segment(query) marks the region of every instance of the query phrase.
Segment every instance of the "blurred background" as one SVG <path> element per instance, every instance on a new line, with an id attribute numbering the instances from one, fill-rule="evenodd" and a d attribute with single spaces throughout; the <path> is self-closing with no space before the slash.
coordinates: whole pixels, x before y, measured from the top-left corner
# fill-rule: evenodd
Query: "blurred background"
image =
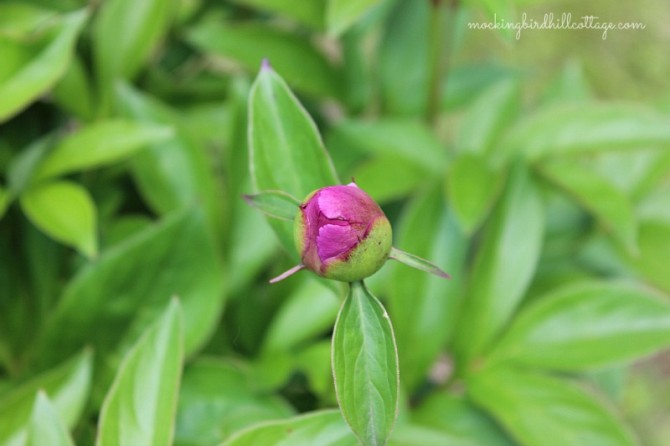
<path id="1" fill-rule="evenodd" d="M 174 294 L 183 302 L 185 360 L 175 426 L 175 445 L 211 445 L 254 423 L 336 406 L 330 369 L 330 335 L 344 288 L 303 273 L 270 287 L 266 281 L 297 263 L 292 243 L 277 238 L 270 221 L 240 198 L 268 183 L 250 175 L 248 113 L 250 89 L 264 58 L 283 79 L 315 122 L 342 182 L 352 179 L 380 203 L 394 225 L 394 245 L 436 262 L 455 278 L 445 283 L 391 263 L 368 281 L 371 289 L 387 305 L 398 337 L 403 399 L 399 423 L 435 430 L 454 444 L 553 446 L 574 433 L 573 444 L 670 444 L 670 119 L 670 5 L 664 0 L 631 2 L 515 0 L 145 0 L 1 0 L 0 5 L 0 444 L 21 444 L 37 388 L 45 388 L 78 444 L 94 444 L 101 404 L 124 356 Z M 544 336 L 552 342 L 566 339 L 567 358 L 530 356 L 512 365 L 513 380 L 491 371 L 489 381 L 476 379 L 495 352 L 506 351 L 495 343 L 517 320 L 551 296 L 585 281 L 598 281 L 609 291 L 636 287 L 624 307 L 582 311 L 577 303 L 547 315 Z M 576 30 L 523 30 L 518 40 L 513 30 L 474 29 L 471 24 L 502 20 L 518 23 L 524 14 L 540 22 L 548 14 L 570 13 L 575 23 L 588 14 L 603 23 L 643 23 L 644 30 Z M 508 383 L 511 396 L 486 390 L 497 378 Z M 91 372 L 91 383 L 61 377 Z M 527 369 L 543 377 L 524 388 Z M 395 444 L 429 444 L 416 439 L 395 438 Z"/>

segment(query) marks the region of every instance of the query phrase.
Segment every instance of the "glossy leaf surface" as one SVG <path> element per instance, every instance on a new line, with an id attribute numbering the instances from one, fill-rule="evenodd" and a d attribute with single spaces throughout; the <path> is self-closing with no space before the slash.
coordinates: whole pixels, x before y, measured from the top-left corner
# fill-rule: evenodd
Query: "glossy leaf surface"
<path id="1" fill-rule="evenodd" d="M 388 314 L 379 301 L 370 293 L 362 282 L 351 283 L 350 291 L 341 308 L 334 328 L 332 348 L 333 373 L 338 400 L 343 416 L 359 439 L 367 446 L 375 446 L 385 444 L 392 430 L 397 416 L 398 406 L 398 359 L 393 331 Z"/>

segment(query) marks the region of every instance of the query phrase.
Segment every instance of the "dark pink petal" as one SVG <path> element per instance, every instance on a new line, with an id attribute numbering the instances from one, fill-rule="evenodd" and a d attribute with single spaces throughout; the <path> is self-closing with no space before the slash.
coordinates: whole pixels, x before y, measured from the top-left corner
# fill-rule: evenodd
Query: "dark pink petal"
<path id="1" fill-rule="evenodd" d="M 328 224 L 323 226 L 319 229 L 319 233 L 316 240 L 317 244 L 317 252 L 322 263 L 327 260 L 338 256 L 338 255 L 347 253 L 359 243 L 358 234 L 348 226 L 344 226 Z"/>

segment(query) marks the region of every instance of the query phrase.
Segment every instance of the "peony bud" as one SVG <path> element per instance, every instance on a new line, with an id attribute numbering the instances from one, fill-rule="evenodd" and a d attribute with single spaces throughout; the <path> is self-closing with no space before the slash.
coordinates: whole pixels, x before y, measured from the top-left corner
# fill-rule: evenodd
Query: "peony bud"
<path id="1" fill-rule="evenodd" d="M 373 274 L 381 268 L 387 259 L 393 259 L 412 267 L 448 279 L 449 275 L 433 264 L 419 257 L 392 247 L 392 231 L 390 223 L 381 209 L 369 196 L 354 183 L 344 186 L 340 185 L 321 188 L 311 193 L 299 207 L 299 212 L 294 221 L 294 236 L 296 247 L 303 262 L 269 281 L 275 283 L 305 268 L 313 271 L 323 277 L 346 282 L 353 282 L 361 280 Z M 270 216 L 277 215 L 275 207 L 264 205 L 260 197 L 277 196 L 278 192 L 268 192 L 254 196 L 245 196 L 249 203 L 260 208 Z"/>
<path id="2" fill-rule="evenodd" d="M 380 207 L 362 190 L 354 182 L 344 186 L 340 185 L 321 188 L 309 195 L 301 206 L 294 225 L 294 235 L 296 246 L 305 267 L 324 277 L 347 282 L 357 281 L 369 276 L 379 270 L 388 258 L 391 249 L 392 239 L 391 225 Z"/>

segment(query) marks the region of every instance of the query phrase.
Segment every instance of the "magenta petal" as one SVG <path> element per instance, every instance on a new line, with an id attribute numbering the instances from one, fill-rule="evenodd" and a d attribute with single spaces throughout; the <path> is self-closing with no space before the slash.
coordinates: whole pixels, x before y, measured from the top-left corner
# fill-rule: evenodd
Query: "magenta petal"
<path id="1" fill-rule="evenodd" d="M 365 221 L 374 214 L 378 210 L 378 206 L 358 187 L 348 186 L 334 186 L 332 187 L 324 188 L 319 195 L 318 200 L 318 205 L 321 212 L 327 219 L 343 219 L 349 221 Z"/>
<path id="2" fill-rule="evenodd" d="M 328 219 L 336 219 L 345 217 L 342 210 L 346 209 L 349 198 L 348 194 L 345 193 L 340 190 L 333 188 L 329 188 L 322 191 L 318 198 L 318 206 L 321 213 Z"/>
<path id="3" fill-rule="evenodd" d="M 326 224 L 319 229 L 319 233 L 317 237 L 317 252 L 321 261 L 324 262 L 328 259 L 336 257 L 341 254 L 346 253 L 356 246 L 359 242 L 356 232 L 349 226 L 345 226 Z"/>

